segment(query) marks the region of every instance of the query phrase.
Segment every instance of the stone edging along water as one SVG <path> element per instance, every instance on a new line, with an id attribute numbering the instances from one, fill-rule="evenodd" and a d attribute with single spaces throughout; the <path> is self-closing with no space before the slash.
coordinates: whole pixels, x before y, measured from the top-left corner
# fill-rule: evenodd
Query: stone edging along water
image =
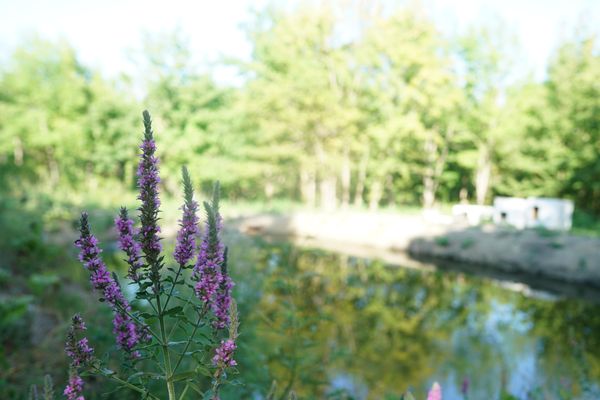
<path id="1" fill-rule="evenodd" d="M 264 214 L 238 218 L 230 222 L 235 228 L 244 233 L 306 238 L 316 241 L 342 243 L 348 246 L 358 246 L 409 254 L 414 257 L 428 257 L 476 265 L 504 272 L 524 273 L 573 283 L 600 286 L 600 239 L 596 238 L 569 235 L 565 233 L 535 230 L 518 230 L 490 225 L 475 227 L 462 226 L 458 224 L 433 222 L 426 220 L 422 215 L 401 215 L 395 214 L 339 211 L 341 212 L 297 212 L 286 215 Z"/>

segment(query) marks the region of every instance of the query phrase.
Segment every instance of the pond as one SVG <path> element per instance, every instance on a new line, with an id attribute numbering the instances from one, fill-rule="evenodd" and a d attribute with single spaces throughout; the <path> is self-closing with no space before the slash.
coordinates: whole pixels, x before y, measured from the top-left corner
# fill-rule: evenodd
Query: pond
<path id="1" fill-rule="evenodd" d="M 231 240 L 231 262 L 242 319 L 239 355 L 242 386 L 230 393 L 231 398 L 262 398 L 274 381 L 276 398 L 287 398 L 286 393 L 293 389 L 299 398 L 366 399 L 396 399 L 409 387 L 417 399 L 425 398 L 427 389 L 435 380 L 442 385 L 445 400 L 514 398 L 527 399 L 598 398 L 600 377 L 600 308 L 596 302 L 545 290 L 522 290 L 529 287 L 502 279 L 443 268 L 429 269 L 409 268 L 380 261 L 295 245 L 284 241 L 273 241 L 237 236 Z"/>

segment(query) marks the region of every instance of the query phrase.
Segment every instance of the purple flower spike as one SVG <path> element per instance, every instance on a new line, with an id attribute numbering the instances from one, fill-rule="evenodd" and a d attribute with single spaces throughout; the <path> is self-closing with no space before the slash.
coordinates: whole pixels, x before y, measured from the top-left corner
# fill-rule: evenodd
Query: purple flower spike
<path id="1" fill-rule="evenodd" d="M 465 377 L 463 380 L 461 387 L 461 393 L 464 395 L 462 396 L 466 396 L 469 390 L 469 388 L 470 382 L 468 377 Z"/>
<path id="2" fill-rule="evenodd" d="M 65 346 L 65 352 L 71 359 L 71 367 L 77 367 L 88 364 L 92 359 L 94 350 L 89 346 L 88 339 L 85 337 L 79 340 L 76 339 L 76 332 L 86 330 L 85 324 L 79 314 L 76 314 L 72 319 L 72 324 L 67 334 L 67 340 Z"/>
<path id="3" fill-rule="evenodd" d="M 71 373 L 68 384 L 65 389 L 63 393 L 66 396 L 67 400 L 85 400 L 83 394 L 82 396 L 84 382 L 83 382 L 82 378 L 75 373 Z"/>
<path id="4" fill-rule="evenodd" d="M 119 236 L 119 248 L 125 252 L 128 257 L 127 261 L 129 265 L 128 277 L 138 283 L 140 279 L 139 271 L 143 266 L 141 259 L 141 244 L 134 238 L 137 234 L 136 230 L 134 227 L 134 221 L 130 219 L 126 208 L 122 206 L 119 216 L 115 219 L 115 223 Z"/>
<path id="5" fill-rule="evenodd" d="M 86 330 L 85 324 L 79 314 L 75 314 L 72 319 L 72 323 L 67 334 L 67 340 L 65 346 L 65 352 L 71 359 L 71 369 L 69 381 L 63 393 L 70 400 L 84 400 L 82 393 L 84 383 L 82 379 L 77 373 L 77 367 L 84 366 L 90 364 L 93 358 L 93 348 L 89 347 L 88 339 L 84 337 L 78 341 L 76 337 L 78 332 Z"/>
<path id="6" fill-rule="evenodd" d="M 223 278 L 222 269 L 225 259 L 225 250 L 220 238 L 220 233 L 222 224 L 220 216 L 218 212 L 218 186 L 216 186 L 211 206 L 205 202 L 204 205 L 207 215 L 206 230 L 203 236 L 197 261 L 194 270 L 194 277 L 197 281 L 195 288 L 197 297 L 208 307 L 214 311 L 218 307 L 216 303 L 217 293 L 221 287 Z"/>
<path id="7" fill-rule="evenodd" d="M 87 330 L 85 323 L 82 318 L 79 314 L 75 314 L 72 318 L 72 327 L 74 330 L 78 330 L 82 331 Z"/>
<path id="8" fill-rule="evenodd" d="M 234 285 L 227 272 L 227 257 L 226 250 L 221 240 L 222 220 L 219 210 L 219 187 L 218 182 L 215 187 L 211 204 L 204 203 L 207 215 L 206 229 L 200 246 L 200 250 L 194 270 L 194 276 L 197 281 L 195 288 L 197 295 L 202 302 L 213 311 L 216 319 L 212 325 L 218 329 L 228 328 L 230 322 L 229 309 L 231 302 L 231 291 Z"/>
<path id="9" fill-rule="evenodd" d="M 137 173 L 138 181 L 138 185 L 140 193 L 138 198 L 142 203 L 139 209 L 141 213 L 140 217 L 141 223 L 141 227 L 140 238 L 142 250 L 146 257 L 146 261 L 152 270 L 153 275 L 152 280 L 158 282 L 159 254 L 161 250 L 161 245 L 159 236 L 160 228 L 158 225 L 158 215 L 160 203 L 158 195 L 158 186 L 160 179 L 158 172 L 158 160 L 154 155 L 156 148 L 151 125 L 151 118 L 148 112 L 144 110 L 143 115 L 145 130 L 144 139 L 140 148 L 142 150 Z"/>
<path id="10" fill-rule="evenodd" d="M 220 345 L 215 351 L 215 355 L 212 359 L 213 365 L 217 367 L 227 367 L 236 366 L 237 362 L 233 358 L 233 354 L 236 348 L 235 342 L 231 338 L 226 340 L 222 340 Z"/>
<path id="11" fill-rule="evenodd" d="M 182 170 L 183 175 L 184 195 L 185 201 L 182 207 L 182 218 L 180 221 L 180 229 L 177 235 L 177 243 L 174 253 L 174 257 L 180 266 L 185 266 L 193 257 L 196 246 L 196 237 L 198 234 L 198 218 L 196 213 L 199 205 L 193 199 L 193 187 L 187 170 L 184 166 Z"/>
<path id="12" fill-rule="evenodd" d="M 95 236 L 90 233 L 90 230 L 87 213 L 82 213 L 81 219 L 80 238 L 74 243 L 80 250 L 79 259 L 90 273 L 90 280 L 94 288 L 101 293 L 104 299 L 111 307 L 115 314 L 113 321 L 114 328 L 113 332 L 116 336 L 117 342 L 120 347 L 135 356 L 137 353 L 132 353 L 133 349 L 142 338 L 147 338 L 147 334 L 142 336 L 139 334 L 147 329 L 143 327 L 136 327 L 131 317 L 127 314 L 131 311 L 131 307 L 123 295 L 120 287 L 110 274 L 105 264 L 100 257 L 101 250 L 98 246 L 98 241 Z"/>
<path id="13" fill-rule="evenodd" d="M 231 303 L 231 291 L 234 285 L 234 284 L 227 272 L 227 248 L 225 248 L 220 279 L 220 284 L 216 294 L 215 301 L 212 305 L 212 308 L 216 318 L 213 326 L 218 329 L 223 329 L 228 327 L 230 322 L 230 316 L 229 311 Z"/>

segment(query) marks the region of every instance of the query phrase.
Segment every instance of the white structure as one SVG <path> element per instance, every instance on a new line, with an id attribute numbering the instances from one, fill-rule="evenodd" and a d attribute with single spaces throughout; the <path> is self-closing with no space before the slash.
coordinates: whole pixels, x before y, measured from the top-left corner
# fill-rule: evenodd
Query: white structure
<path id="1" fill-rule="evenodd" d="M 553 198 L 540 198 L 534 197 L 524 198 L 502 197 L 496 197 L 494 200 L 494 214 L 493 219 L 496 224 L 506 224 L 511 225 L 519 229 L 539 227 L 555 230 L 570 230 L 572 223 L 572 217 L 574 206 L 572 201 Z"/>

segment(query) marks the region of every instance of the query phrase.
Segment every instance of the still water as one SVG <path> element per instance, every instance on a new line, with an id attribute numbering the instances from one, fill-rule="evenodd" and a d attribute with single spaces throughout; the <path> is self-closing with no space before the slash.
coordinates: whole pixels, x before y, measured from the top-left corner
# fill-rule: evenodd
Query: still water
<path id="1" fill-rule="evenodd" d="M 544 290 L 514 290 L 528 287 L 501 279 L 441 267 L 434 270 L 409 268 L 380 261 L 298 246 L 281 241 L 267 241 L 256 238 L 237 237 L 231 245 L 231 262 L 242 319 L 239 355 L 241 379 L 244 383 L 228 395 L 232 398 L 262 398 L 275 381 L 275 398 L 285 398 L 291 389 L 302 399 L 396 399 L 409 388 L 417 399 L 425 399 L 427 389 L 435 380 L 442 385 L 445 400 L 466 399 L 600 399 L 600 306 L 594 301 L 577 298 L 578 291 L 571 288 L 563 293 Z"/>

